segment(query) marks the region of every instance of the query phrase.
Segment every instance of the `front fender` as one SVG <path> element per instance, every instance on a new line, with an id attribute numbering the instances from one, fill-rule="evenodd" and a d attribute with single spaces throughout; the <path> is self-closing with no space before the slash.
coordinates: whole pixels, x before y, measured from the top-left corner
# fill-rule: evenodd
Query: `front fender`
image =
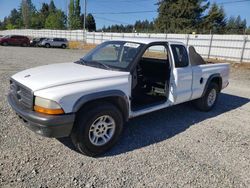
<path id="1" fill-rule="evenodd" d="M 110 98 L 115 97 L 113 98 L 117 98 L 118 97 L 121 102 L 122 109 L 121 109 L 123 114 L 126 120 L 127 118 L 128 120 L 129 112 L 129 100 L 125 93 L 119 90 L 111 90 L 107 91 L 104 91 L 93 93 L 86 95 L 83 96 L 78 99 L 73 106 L 73 112 L 76 112 L 85 104 L 89 102 L 101 99 Z"/>

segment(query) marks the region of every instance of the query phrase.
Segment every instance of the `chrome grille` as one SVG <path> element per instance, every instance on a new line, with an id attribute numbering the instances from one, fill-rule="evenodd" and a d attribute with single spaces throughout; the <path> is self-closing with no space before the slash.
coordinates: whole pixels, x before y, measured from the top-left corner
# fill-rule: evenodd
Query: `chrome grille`
<path id="1" fill-rule="evenodd" d="M 10 82 L 10 92 L 14 97 L 18 103 L 27 108 L 33 109 L 33 94 L 31 90 L 22 85 L 15 81 L 16 80 L 11 79 Z"/>

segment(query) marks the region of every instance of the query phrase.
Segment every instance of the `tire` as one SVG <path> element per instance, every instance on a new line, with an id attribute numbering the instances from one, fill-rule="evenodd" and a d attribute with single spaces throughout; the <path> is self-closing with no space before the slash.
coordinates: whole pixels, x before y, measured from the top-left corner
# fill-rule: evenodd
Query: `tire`
<path id="1" fill-rule="evenodd" d="M 8 46 L 8 42 L 3 42 L 2 45 L 4 46 Z"/>
<path id="2" fill-rule="evenodd" d="M 66 49 L 66 45 L 64 44 L 63 43 L 61 47 L 64 49 Z"/>
<path id="3" fill-rule="evenodd" d="M 46 43 L 45 46 L 46 48 L 50 48 L 51 47 L 49 43 Z"/>
<path id="4" fill-rule="evenodd" d="M 219 91 L 219 86 L 217 84 L 212 82 L 213 83 L 210 83 L 204 95 L 204 96 L 199 99 L 195 100 L 194 103 L 196 107 L 197 108 L 202 111 L 208 112 L 208 111 L 212 110 L 215 105 L 216 105 L 218 97 Z"/>
<path id="5" fill-rule="evenodd" d="M 122 132 L 123 128 L 123 120 L 121 112 L 112 104 L 104 102 L 98 102 L 87 106 L 79 111 L 77 114 L 73 130 L 72 129 L 71 138 L 73 143 L 78 150 L 83 154 L 89 156 L 96 156 L 102 154 L 111 148 L 118 140 Z"/>
<path id="6" fill-rule="evenodd" d="M 23 47 L 27 47 L 29 45 L 26 43 L 22 43 L 21 46 Z"/>

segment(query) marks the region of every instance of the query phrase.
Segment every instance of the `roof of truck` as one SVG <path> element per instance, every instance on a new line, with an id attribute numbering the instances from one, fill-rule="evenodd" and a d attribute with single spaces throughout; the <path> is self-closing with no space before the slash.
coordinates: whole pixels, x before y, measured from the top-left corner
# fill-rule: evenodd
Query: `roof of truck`
<path id="1" fill-rule="evenodd" d="M 149 44 L 155 42 L 167 42 L 175 44 L 179 44 L 184 45 L 184 43 L 182 42 L 170 40 L 165 39 L 153 38 L 136 38 L 130 37 L 132 38 L 126 38 L 114 39 L 111 41 L 123 41 L 132 42 L 145 44 Z"/>

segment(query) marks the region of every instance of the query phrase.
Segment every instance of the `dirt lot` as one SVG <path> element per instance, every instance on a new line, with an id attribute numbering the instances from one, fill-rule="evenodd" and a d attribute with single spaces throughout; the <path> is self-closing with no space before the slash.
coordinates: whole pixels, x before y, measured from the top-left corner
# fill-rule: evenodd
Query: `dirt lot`
<path id="1" fill-rule="evenodd" d="M 250 69 L 233 68 L 229 87 L 223 91 L 215 109 L 208 113 L 199 112 L 189 104 L 184 104 L 133 119 L 126 126 L 121 140 L 113 149 L 104 156 L 97 158 L 92 158 L 81 155 L 75 151 L 68 139 L 50 139 L 39 136 L 25 128 L 12 111 L 7 103 L 6 98 L 9 84 L 8 80 L 10 76 L 19 71 L 32 67 L 45 64 L 73 61 L 79 59 L 85 52 L 77 50 L 46 49 L 40 48 L 0 47 L 0 158 L 0 187 L 122 187 L 245 187 L 250 187 Z"/>

